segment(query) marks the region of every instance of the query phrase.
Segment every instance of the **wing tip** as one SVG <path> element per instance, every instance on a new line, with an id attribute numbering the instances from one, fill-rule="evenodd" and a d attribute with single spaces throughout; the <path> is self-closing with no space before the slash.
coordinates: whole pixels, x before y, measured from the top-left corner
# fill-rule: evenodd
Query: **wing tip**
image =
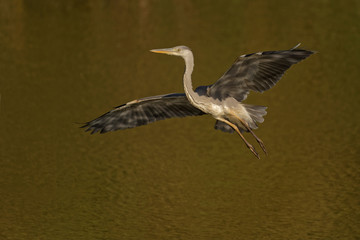
<path id="1" fill-rule="evenodd" d="M 87 123 L 81 123 L 79 124 L 84 124 L 78 128 L 85 129 L 84 131 L 87 132 L 92 131 L 90 130 L 94 131 L 93 127 L 91 125 L 90 127 L 90 122 L 85 122 Z M 93 132 L 90 133 L 93 134 Z"/>
<path id="2" fill-rule="evenodd" d="M 290 49 L 291 50 L 293 50 L 297 48 L 302 44 L 300 43 L 297 44 L 297 45 Z"/>
<path id="3" fill-rule="evenodd" d="M 93 125 L 89 124 L 92 122 L 88 122 L 84 123 L 78 123 L 80 124 L 84 124 L 78 128 L 86 129 L 83 131 L 87 132 L 90 132 L 91 135 L 98 132 L 98 130 L 99 132 L 101 128 L 98 128 Z"/>
<path id="4" fill-rule="evenodd" d="M 318 53 L 318 51 L 314 50 L 309 50 L 301 49 L 297 49 L 301 44 L 302 43 L 298 43 L 297 45 L 290 49 L 290 51 L 296 50 L 296 49 L 301 51 L 305 51 L 310 55 Z"/>

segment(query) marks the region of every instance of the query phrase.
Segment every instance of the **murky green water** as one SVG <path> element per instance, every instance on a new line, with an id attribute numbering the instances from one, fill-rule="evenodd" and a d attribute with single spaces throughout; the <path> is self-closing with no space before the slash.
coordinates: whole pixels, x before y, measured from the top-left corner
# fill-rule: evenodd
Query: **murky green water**
<path id="1" fill-rule="evenodd" d="M 0 1 L 0 214 L 0 239 L 343 239 L 360 239 L 360 178 L 359 103 L 360 1 L 89 1 L 5 1 Z M 151 54 L 149 49 L 185 44 L 193 49 L 195 56 L 194 86 L 213 83 L 227 69 L 238 55 L 259 51 L 291 48 L 299 42 L 307 49 L 318 50 L 317 54 L 291 68 L 275 88 L 263 94 L 252 93 L 246 102 L 270 106 L 265 121 L 256 132 L 266 144 L 270 156 L 257 160 L 245 146 L 239 137 L 213 130 L 214 121 L 210 116 L 162 121 L 143 127 L 101 135 L 90 135 L 79 129 L 76 123 L 90 120 L 120 104 L 136 98 L 172 92 L 182 92 L 183 62 L 180 58 Z M 255 141 L 247 135 L 248 139 L 255 145 Z"/>

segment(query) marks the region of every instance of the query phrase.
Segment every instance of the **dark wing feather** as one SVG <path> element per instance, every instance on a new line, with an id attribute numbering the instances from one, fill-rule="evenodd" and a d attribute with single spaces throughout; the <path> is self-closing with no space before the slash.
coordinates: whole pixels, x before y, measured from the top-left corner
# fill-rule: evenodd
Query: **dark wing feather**
<path id="1" fill-rule="evenodd" d="M 208 95 L 216 99 L 224 99 L 228 97 L 232 97 L 239 101 L 245 100 L 250 90 L 261 92 L 266 91 L 275 85 L 280 79 L 288 68 L 292 65 L 299 62 L 314 53 L 312 51 L 297 49 L 294 48 L 290 50 L 276 51 L 271 51 L 255 53 L 240 56 L 231 67 L 218 81 L 211 85 L 208 91 Z"/>
<path id="2" fill-rule="evenodd" d="M 92 131 L 92 134 L 97 132 L 104 133 L 109 131 L 113 131 L 121 129 L 133 128 L 139 126 L 148 124 L 157 121 L 169 118 L 177 117 L 196 116 L 206 114 L 190 104 L 184 93 L 176 93 L 143 98 L 144 99 L 135 100 L 117 107 L 111 111 L 87 123 L 82 127 L 88 129 L 85 131 Z"/>

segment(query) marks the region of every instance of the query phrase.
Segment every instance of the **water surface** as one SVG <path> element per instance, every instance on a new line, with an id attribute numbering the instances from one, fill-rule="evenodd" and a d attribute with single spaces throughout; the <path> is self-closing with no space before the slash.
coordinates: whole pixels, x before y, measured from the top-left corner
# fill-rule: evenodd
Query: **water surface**
<path id="1" fill-rule="evenodd" d="M 17 0 L 0 2 L 0 174 L 0 235 L 2 239 L 335 239 L 358 239 L 360 235 L 360 181 L 359 100 L 360 6 L 358 1 L 163 1 L 27 1 Z M 257 51 L 288 49 L 302 41 L 302 47 L 320 52 L 289 70 L 277 86 L 263 94 L 251 93 L 246 103 L 268 105 L 268 114 L 256 133 L 266 144 L 269 154 L 258 161 L 235 134 L 228 134 L 213 130 L 214 120 L 208 116 L 162 121 L 138 128 L 101 135 L 90 135 L 82 131 L 76 123 L 90 120 L 123 103 L 138 98 L 172 92 L 182 92 L 183 59 L 153 54 L 148 49 L 188 45 L 195 53 L 194 86 L 211 84 L 227 70 L 237 56 Z M 257 147 L 249 134 L 245 136 Z"/>

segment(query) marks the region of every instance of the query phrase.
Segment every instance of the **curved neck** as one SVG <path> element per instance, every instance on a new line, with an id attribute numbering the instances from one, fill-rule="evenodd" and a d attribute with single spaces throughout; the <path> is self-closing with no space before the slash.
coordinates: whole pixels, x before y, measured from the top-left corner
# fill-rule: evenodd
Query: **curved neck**
<path id="1" fill-rule="evenodd" d="M 194 65 L 194 60 L 193 55 L 190 51 L 190 53 L 183 57 L 185 61 L 185 71 L 183 79 L 183 81 L 185 93 L 189 101 L 194 105 L 196 105 L 198 95 L 194 92 L 192 85 L 191 75 L 193 71 Z"/>

